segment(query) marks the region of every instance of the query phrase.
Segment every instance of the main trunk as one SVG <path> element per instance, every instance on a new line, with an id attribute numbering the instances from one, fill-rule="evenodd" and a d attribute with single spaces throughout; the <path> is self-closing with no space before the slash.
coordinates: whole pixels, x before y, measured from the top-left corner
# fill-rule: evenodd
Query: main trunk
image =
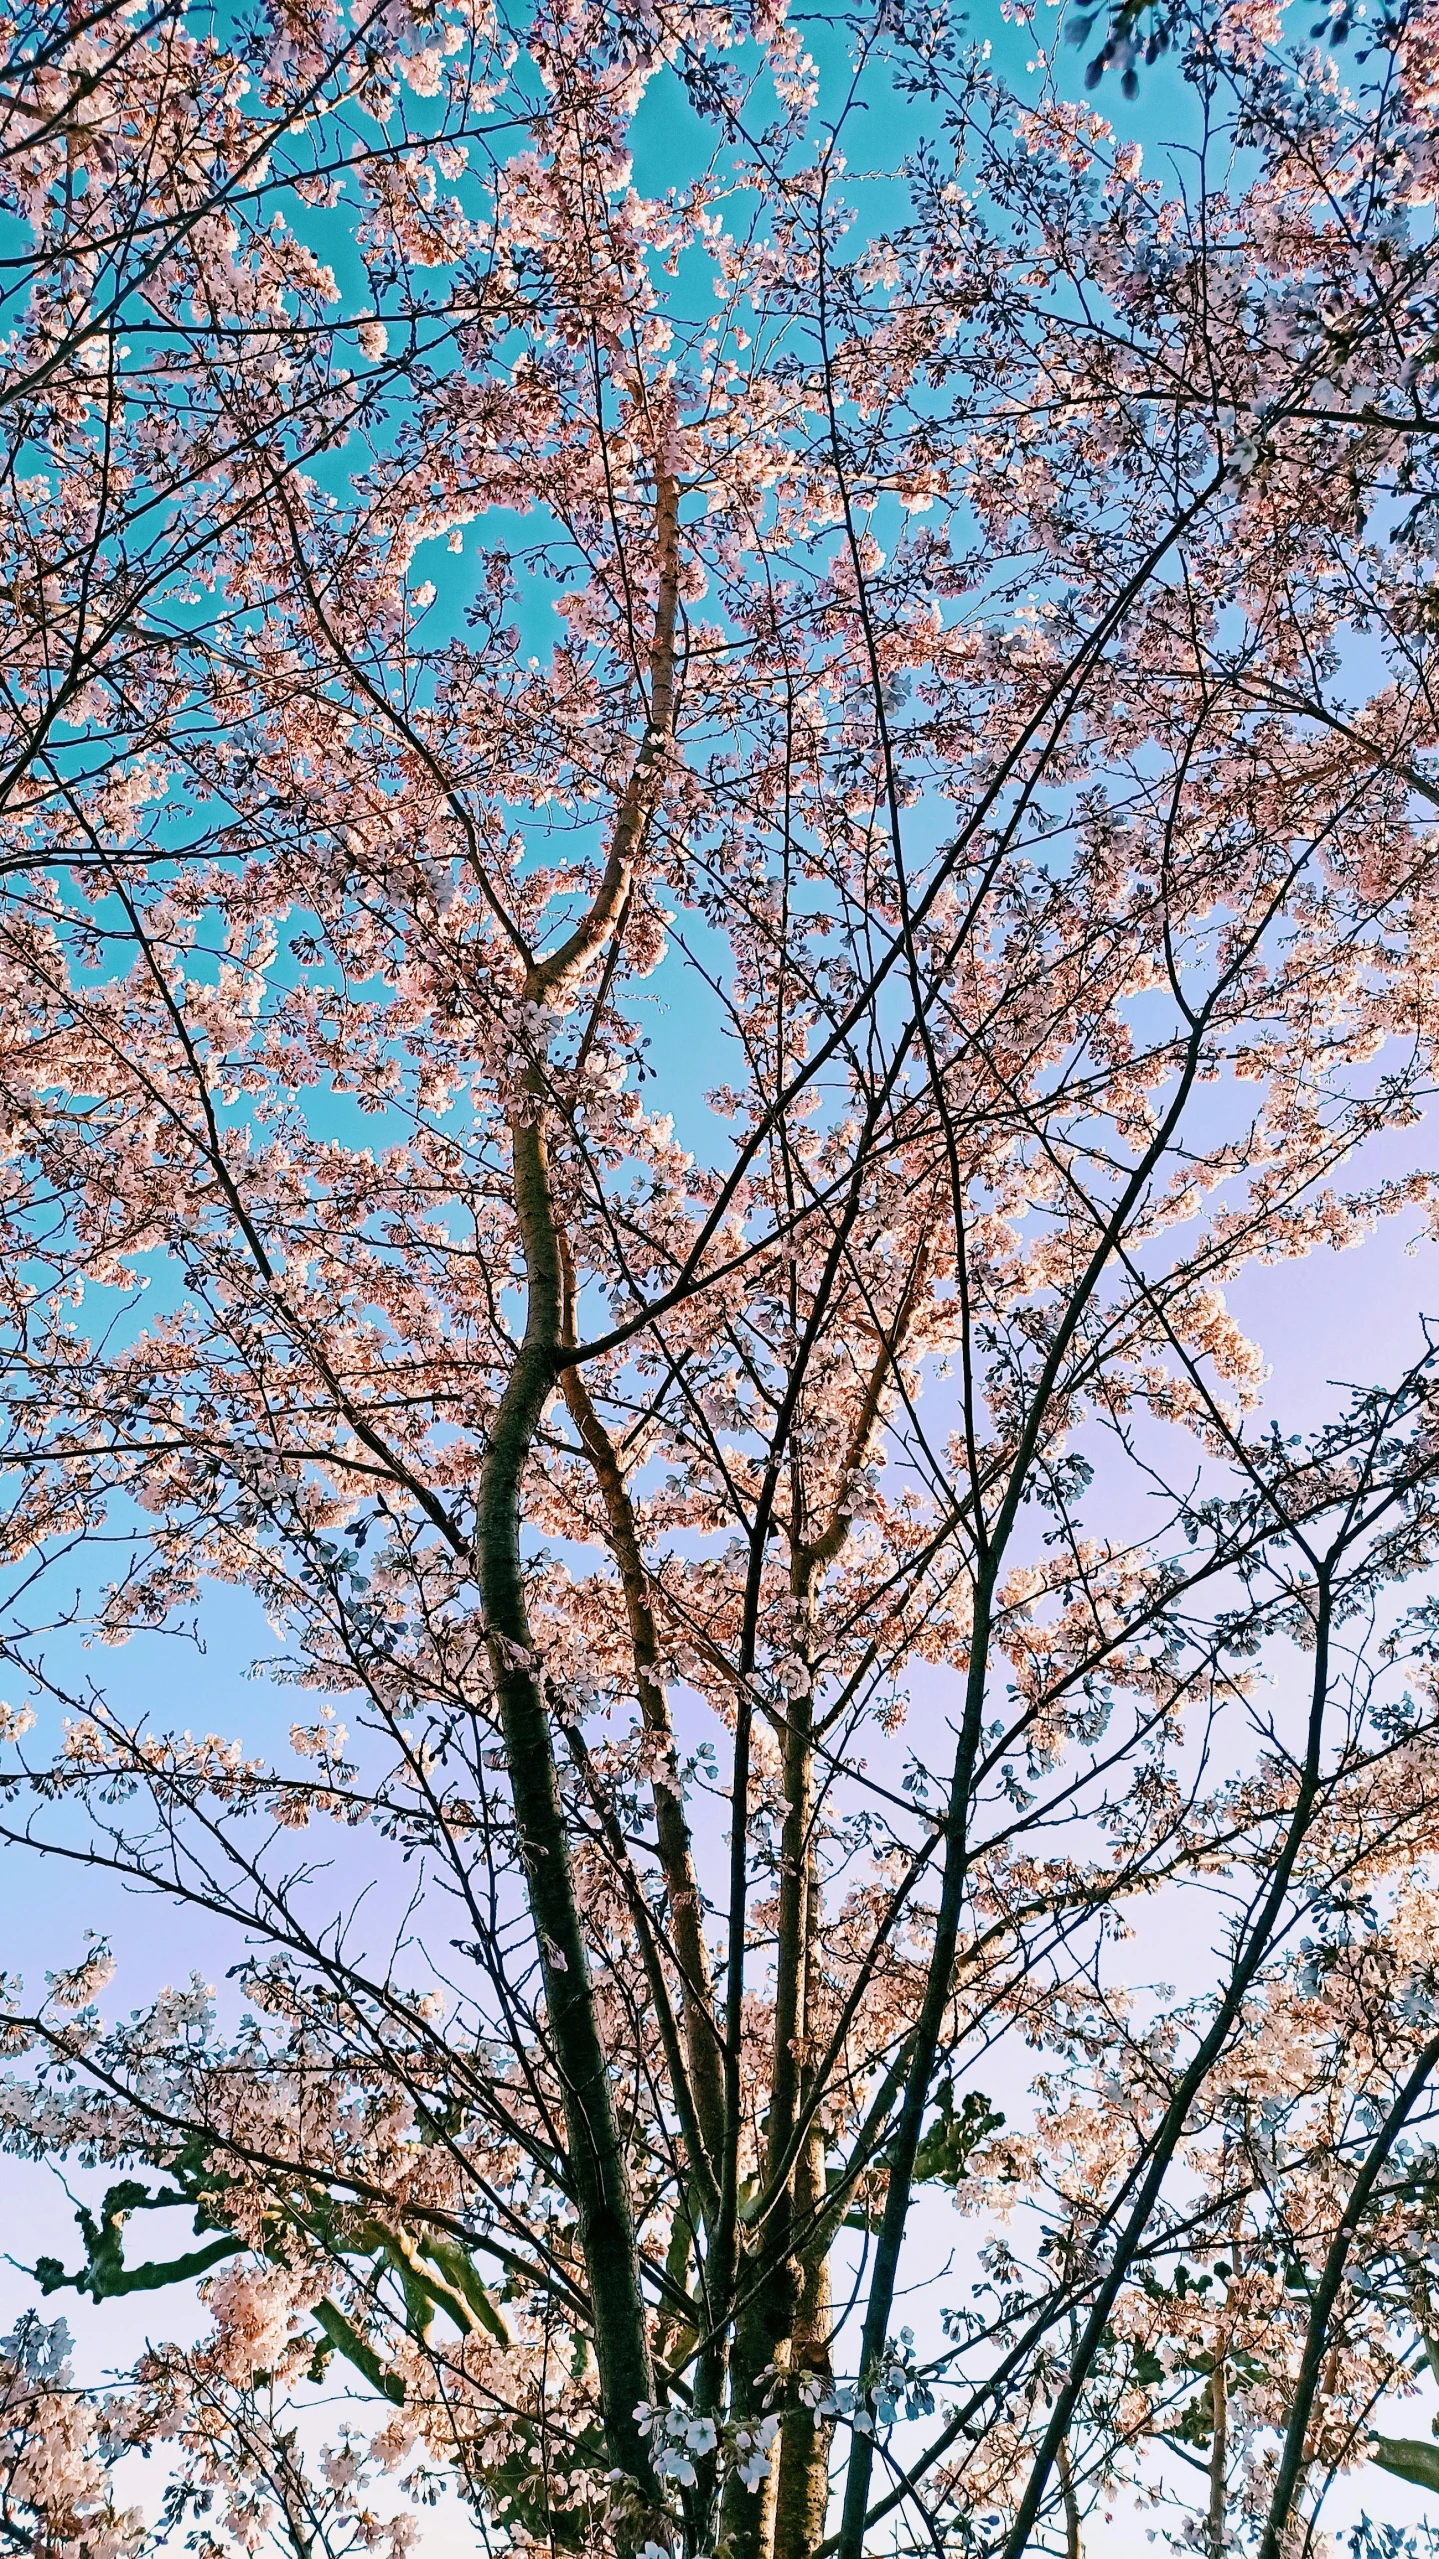
<path id="1" fill-rule="evenodd" d="M 533 1439 L 555 1381 L 561 1310 L 560 1259 L 550 1203 L 544 1137 L 538 1125 L 520 1124 L 514 1129 L 515 1185 L 529 1289 L 526 1331 L 495 1419 L 482 1490 L 478 1561 L 493 1681 L 499 1705 L 520 1853 L 542 1964 L 550 2038 L 562 2085 L 569 2180 L 577 2215 L 593 2315 L 593 2335 L 607 2441 L 614 2465 L 633 2481 L 647 2503 L 658 2502 L 652 2464 L 633 2412 L 654 2393 L 626 2164 L 616 2121 L 575 1894 L 551 1735 L 528 1622 L 519 1549 L 520 1488 Z"/>

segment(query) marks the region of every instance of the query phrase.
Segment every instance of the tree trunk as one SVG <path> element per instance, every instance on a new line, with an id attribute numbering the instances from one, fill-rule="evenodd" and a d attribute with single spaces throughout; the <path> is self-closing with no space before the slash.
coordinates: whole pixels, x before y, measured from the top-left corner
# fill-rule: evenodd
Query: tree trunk
<path id="1" fill-rule="evenodd" d="M 724 2101 L 720 2035 L 714 2014 L 709 1959 L 703 1933 L 701 1900 L 694 1868 L 689 1827 L 680 1791 L 668 1702 L 659 1673 L 659 1644 L 633 1509 L 618 1457 L 577 1366 L 568 1366 L 561 1379 L 565 1401 L 589 1457 L 604 1506 L 609 1542 L 621 1583 L 635 1668 L 637 1695 L 644 1726 L 659 1748 L 661 1762 L 653 1787 L 657 1843 L 668 1897 L 670 1934 L 681 1979 L 686 2055 L 696 2115 L 713 2173 L 722 2157 Z M 574 1275 L 566 1238 L 559 1236 L 564 1288 L 565 1340 L 574 1341 Z"/>
<path id="2" fill-rule="evenodd" d="M 1210 2376 L 1211 2422 L 1210 2472 L 1207 2524 L 1208 2559 L 1222 2559 L 1225 2545 L 1228 2438 L 1227 2409 L 1227 2377 L 1225 2356 L 1222 2345 Z"/>
<path id="3" fill-rule="evenodd" d="M 790 2359 L 792 2396 L 782 2425 L 773 2559 L 810 2559 L 825 2535 L 829 2497 L 829 2460 L 833 2420 L 817 2413 L 817 2402 L 830 2398 L 832 2388 L 831 2339 L 832 2309 L 827 2226 L 806 2241 L 804 2234 L 821 2218 L 826 2189 L 826 2150 L 822 2119 L 817 2117 L 806 2133 L 796 2166 L 794 2208 L 801 2281 Z M 812 1839 L 808 1855 L 805 2067 L 801 2075 L 801 2106 L 811 2095 L 809 2062 L 818 2022 L 813 2013 L 819 1910 L 819 1882 Z"/>
<path id="4" fill-rule="evenodd" d="M 541 1063 L 524 1076 L 527 1109 L 512 1124 L 514 1198 L 525 1261 L 528 1295 L 525 1334 L 495 1418 L 482 1486 L 477 1557 L 492 1675 L 499 1704 L 520 1850 L 541 1958 L 551 2041 L 562 2082 L 570 2186 L 576 2206 L 589 2288 L 606 2439 L 615 2467 L 637 2485 L 643 2510 L 659 2508 L 658 2483 L 634 2411 L 655 2392 L 631 2199 L 580 1924 L 550 1728 L 528 1622 L 519 1549 L 520 1498 L 524 1471 L 546 1403 L 559 1380 L 567 1314 L 563 1250 L 551 1199 L 544 1117 L 548 1097 Z M 525 998 L 538 1006 L 581 976 L 608 934 L 622 932 L 637 860 L 642 850 L 673 731 L 674 635 L 678 596 L 678 485 L 656 460 L 657 599 L 649 662 L 649 704 L 644 734 L 619 806 L 604 872 L 585 916 L 558 949 L 527 967 Z"/>
<path id="5" fill-rule="evenodd" d="M 616 2121 L 575 1893 L 551 1734 L 528 1622 L 518 1536 L 521 1483 L 536 1430 L 553 1387 L 561 1321 L 561 1268 L 549 1193 L 545 1141 L 538 1123 L 518 1123 L 513 1130 L 516 1200 L 526 1261 L 528 1300 L 526 1331 L 495 1419 L 482 1487 L 478 1561 L 492 1674 L 500 1711 L 519 1845 L 543 1971 L 549 2032 L 562 2083 L 569 2183 L 576 2207 L 593 2314 L 595 2346 L 607 2443 L 615 2466 L 636 2484 L 647 2504 L 657 2503 L 657 2482 L 634 2409 L 654 2393 L 626 2164 Z"/>

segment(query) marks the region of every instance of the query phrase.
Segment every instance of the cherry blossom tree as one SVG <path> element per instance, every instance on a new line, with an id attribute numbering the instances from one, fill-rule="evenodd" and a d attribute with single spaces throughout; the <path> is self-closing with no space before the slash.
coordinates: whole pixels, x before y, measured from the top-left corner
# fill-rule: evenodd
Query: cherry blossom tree
<path id="1" fill-rule="evenodd" d="M 97 2412 L 73 2384 L 68 2355 L 69 2338 L 63 2321 L 48 2325 L 29 2314 L 0 2345 L 0 2530 L 8 2546 L 28 2552 L 59 2552 L 85 2547 L 109 2559 L 128 2559 L 144 2538 L 139 2514 L 116 2506 L 111 2477 L 115 2445 Z"/>
<path id="2" fill-rule="evenodd" d="M 400 27 L 373 8 L 346 19 L 326 8 L 268 9 L 226 46 L 167 0 L 136 6 L 27 6 L 6 22 L 6 74 L 0 93 L 0 205 L 9 227 L 0 301 L 0 449 L 3 453 L 0 582 L 7 620 L 0 760 L 8 862 L 25 867 L 46 852 L 80 874 L 94 857 L 143 860 L 141 808 L 166 760 L 182 750 L 196 598 L 214 595 L 213 562 L 275 482 L 364 426 L 387 384 L 454 331 L 455 305 L 410 328 L 388 358 L 378 304 L 392 273 L 382 248 L 340 307 L 332 266 L 300 229 L 323 224 L 375 153 L 378 124 L 391 185 L 433 190 L 432 151 L 462 156 L 479 142 L 497 38 L 483 19 Z M 406 129 L 405 85 L 430 98 L 437 39 L 452 65 L 442 109 L 420 136 Z"/>
<path id="3" fill-rule="evenodd" d="M 6 1999 L 10 2148 L 100 2171 L 73 2257 L 34 2263 L 38 2291 L 94 2301 L 199 2283 L 210 2324 L 198 2346 L 152 2345 L 105 2410 L 17 2381 L 16 2479 L 68 2425 L 85 2498 L 101 2443 L 170 2448 L 165 2529 L 210 2548 L 403 2549 L 415 2504 L 450 2482 L 491 2547 L 854 2559 L 885 2546 L 1080 2549 L 1090 2511 L 1138 2495 L 1208 2551 L 1297 2549 L 1346 2466 L 1432 2482 L 1436 2456 L 1392 2415 L 1432 2347 L 1436 1716 L 1427 1594 L 1439 1520 L 1433 1349 L 1366 1343 L 1327 1412 L 1279 1414 L 1228 1293 L 1243 1272 L 1432 1214 L 1418 1130 L 1433 1071 L 1439 875 L 1432 696 L 1435 22 L 1403 8 L 1349 58 L 1274 7 L 1196 3 L 1071 26 L 1016 10 L 1004 59 L 927 10 L 804 29 L 773 6 L 537 10 L 522 26 L 451 4 L 222 41 L 173 14 L 55 25 L 17 106 L 31 237 L 13 459 L 14 737 L 1 918 L 7 1613 L 6 1843 L 196 1913 L 235 1945 L 233 2002 L 195 1981 L 110 2017 L 111 1945 L 95 1937 Z M 97 1641 L 180 1627 L 225 1582 L 260 1601 L 300 1707 L 286 1743 L 162 1727 L 72 1668 L 76 1563 Z M 1160 1995 L 1128 1958 L 1153 1912 L 1217 1951 L 1202 1994 Z M 1125 95 L 1164 48 L 1173 158 L 1125 134 Z"/>

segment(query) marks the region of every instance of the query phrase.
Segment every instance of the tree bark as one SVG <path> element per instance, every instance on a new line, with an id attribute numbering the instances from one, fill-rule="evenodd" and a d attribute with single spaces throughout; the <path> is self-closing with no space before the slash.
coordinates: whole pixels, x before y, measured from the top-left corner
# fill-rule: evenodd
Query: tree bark
<path id="1" fill-rule="evenodd" d="M 822 2219 L 825 2190 L 826 2145 L 822 2119 L 816 2115 L 804 2139 L 795 2168 L 794 2227 L 799 2236 L 800 2291 L 791 2350 L 792 2395 L 781 2429 L 774 2543 L 775 2559 L 810 2559 L 825 2535 L 829 2496 L 829 2459 L 833 2420 L 818 2413 L 816 2404 L 830 2397 L 833 2378 L 831 2359 L 832 2306 L 829 2267 L 830 2234 Z M 818 1942 L 819 1880 L 812 1844 L 809 1852 L 805 2021 L 805 2066 L 801 2074 L 801 2106 L 808 2104 L 812 2091 L 810 2063 L 818 2020 L 814 2017 L 815 1951 Z"/>
<path id="2" fill-rule="evenodd" d="M 1060 2486 L 1065 2528 L 1065 2545 L 1066 2559 L 1082 2559 L 1081 2517 L 1067 2445 L 1060 2444 L 1055 2457 Z"/>
<path id="3" fill-rule="evenodd" d="M 1210 2377 L 1211 2435 L 1208 2512 L 1207 2517 L 1208 2559 L 1222 2559 L 1225 2543 L 1228 2439 L 1227 2406 L 1227 2367 L 1222 2344 Z"/>
<path id="4" fill-rule="evenodd" d="M 826 2153 L 822 2121 L 817 2114 L 796 2146 L 795 2131 L 812 2093 L 810 2056 L 815 2022 L 815 1959 L 820 1900 L 815 1834 L 813 1687 L 790 1701 L 784 1743 L 785 1814 L 777 1922 L 776 1985 L 765 2184 L 768 2206 L 756 2240 L 753 2308 L 735 2343 L 736 2388 L 758 2407 L 760 2374 L 771 2364 L 785 2374 L 778 2395 L 784 2412 L 768 2493 L 745 2514 L 732 2500 L 736 2559 L 806 2559 L 823 2538 L 828 2504 L 831 2421 L 815 2415 L 815 2401 L 829 2396 L 831 2302 L 828 2267 L 832 2233 L 823 2211 Z M 886 1336 L 882 1335 L 844 1456 L 845 1479 L 864 1463 L 883 1415 L 884 1390 L 912 1320 L 929 1257 L 922 1245 Z M 816 1585 L 847 1543 L 851 1520 L 842 1498 L 819 1535 L 794 1547 L 791 1591 L 808 1629 Z M 809 1671 L 814 1648 L 807 1632 L 802 1653 Z"/>
<path id="5" fill-rule="evenodd" d="M 641 1717 L 661 1761 L 653 1782 L 657 1845 L 668 1898 L 670 1933 L 681 1980 L 686 2055 L 695 2110 L 711 2173 L 717 2172 L 722 2153 L 724 2104 L 720 2036 L 714 2014 L 709 1957 L 703 1934 L 701 1899 L 694 1868 L 691 1837 L 679 1786 L 672 1724 L 659 1666 L 659 1644 L 633 1509 L 618 1457 L 577 1366 L 566 1367 L 561 1382 L 566 1404 L 591 1463 L 604 1506 L 608 1536 L 625 1603 Z M 567 1343 L 574 1340 L 574 1272 L 565 1238 L 561 1235 Z"/>
<path id="6" fill-rule="evenodd" d="M 525 1257 L 528 1295 L 526 1330 L 495 1419 L 481 1493 L 478 1563 L 492 1675 L 501 1716 L 519 1845 L 543 1971 L 549 2030 L 562 2083 L 570 2185 L 576 2207 L 593 2311 L 595 2348 L 607 2442 L 614 2462 L 653 2503 L 658 2493 L 650 2455 L 633 2412 L 654 2393 L 626 2163 L 616 2120 L 575 1892 L 551 1733 L 528 1621 L 518 1534 L 523 1473 L 546 1402 L 555 1385 L 562 1312 L 560 1254 L 550 1202 L 545 1137 L 536 1120 L 513 1128 L 515 1193 Z"/>
<path id="7" fill-rule="evenodd" d="M 547 1094 L 542 1059 L 524 1077 L 525 1109 L 511 1122 L 514 1194 L 527 1282 L 526 1329 L 496 1414 L 481 1489 L 477 1560 L 492 1677 L 500 1711 L 520 1853 L 540 1952 L 550 2037 L 562 2084 L 570 2186 L 577 2210 L 590 2296 L 606 2440 L 615 2466 L 637 2487 L 642 2511 L 661 2504 L 654 2466 L 634 2412 L 655 2391 L 630 2190 L 583 1939 L 549 1721 L 527 1613 L 518 1537 L 523 1475 L 546 1404 L 560 1379 L 567 1313 L 563 1250 L 551 1193 L 545 1122 Z M 526 969 L 525 999 L 538 1006 L 580 976 L 609 933 L 620 930 L 661 780 L 673 723 L 675 626 L 678 604 L 678 485 L 670 470 L 656 462 L 657 592 L 645 730 L 619 806 L 605 869 L 585 916 L 558 948 Z"/>

